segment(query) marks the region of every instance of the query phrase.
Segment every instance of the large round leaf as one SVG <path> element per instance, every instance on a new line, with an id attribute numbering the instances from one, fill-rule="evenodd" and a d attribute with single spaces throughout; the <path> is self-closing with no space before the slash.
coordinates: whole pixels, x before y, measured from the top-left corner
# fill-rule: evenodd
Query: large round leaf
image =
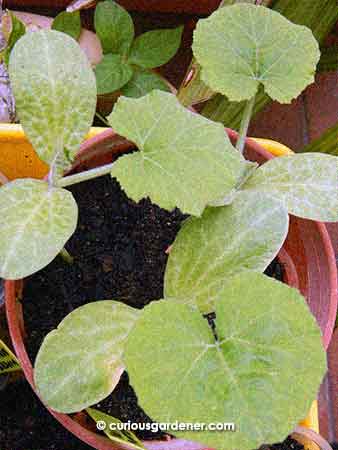
<path id="1" fill-rule="evenodd" d="M 233 277 L 219 292 L 219 300 L 216 305 L 216 330 L 218 337 L 216 341 L 206 319 L 188 306 L 168 301 L 154 302 L 146 308 L 128 338 L 125 353 L 126 367 L 140 404 L 151 417 L 159 422 L 210 423 L 235 423 L 236 432 L 183 431 L 175 433 L 179 436 L 202 442 L 219 450 L 246 450 L 258 448 L 261 444 L 282 441 L 306 414 L 317 392 L 326 370 L 325 353 L 322 347 L 320 331 L 303 298 L 296 290 L 263 275 L 247 272 Z"/>
<path id="2" fill-rule="evenodd" d="M 39 393 L 44 401 L 54 410 L 66 413 L 76 412 L 96 403 L 110 394 L 118 382 L 124 369 L 121 359 L 125 340 L 139 314 L 138 310 L 114 301 L 106 300 L 87 304 L 73 311 L 59 324 L 58 328 L 47 335 L 39 351 L 35 364 L 35 382 Z"/>
<path id="3" fill-rule="evenodd" d="M 71 193 L 63 189 L 49 187 L 46 182 L 32 179 L 20 179 L 7 184 L 0 188 L 0 277 L 8 279 L 18 279 L 23 278 L 41 269 L 50 263 L 62 249 L 75 230 L 77 225 L 78 211 L 77 205 Z"/>
<path id="4" fill-rule="evenodd" d="M 66 34 L 50 29 L 27 34 L 16 43 L 10 58 L 9 72 L 16 103 L 18 115 L 25 132 L 41 159 L 50 165 L 55 164 L 60 168 L 59 173 L 70 163 L 89 130 L 94 116 L 96 105 L 96 81 L 88 59 L 75 40 Z"/>
<path id="5" fill-rule="evenodd" d="M 278 13 L 267 8 L 244 4 L 240 4 L 222 8 L 212 14 L 209 18 L 199 21 L 194 36 L 193 50 L 196 58 L 202 67 L 202 79 L 212 89 L 225 95 L 232 101 L 248 100 L 255 95 L 261 83 L 264 87 L 266 92 L 271 98 L 286 104 L 299 95 L 306 86 L 314 81 L 315 68 L 320 56 L 317 42 L 308 28 L 294 24 Z"/>
<path id="6" fill-rule="evenodd" d="M 279 251 L 286 237 L 288 229 L 288 216 L 287 211 L 281 203 L 264 194 L 246 193 L 240 193 L 231 205 L 217 208 L 208 208 L 201 218 L 189 218 L 180 231 L 175 241 L 168 260 L 165 277 L 165 297 L 196 304 L 204 314 L 212 311 L 217 300 L 220 286 L 231 276 L 237 273 L 248 270 L 263 272 Z"/>
<path id="7" fill-rule="evenodd" d="M 172 94 L 156 90 L 139 99 L 121 97 L 117 102 L 109 118 L 109 122 L 115 131 L 135 143 L 141 151 L 121 157 L 113 166 L 112 172 L 128 195 L 135 201 L 147 197 L 163 208 L 170 210 L 179 207 L 182 212 L 199 216 L 207 204 L 232 192 L 245 175 L 252 164 L 245 161 L 241 155 L 232 146 L 221 124 L 214 123 L 184 108 Z"/>

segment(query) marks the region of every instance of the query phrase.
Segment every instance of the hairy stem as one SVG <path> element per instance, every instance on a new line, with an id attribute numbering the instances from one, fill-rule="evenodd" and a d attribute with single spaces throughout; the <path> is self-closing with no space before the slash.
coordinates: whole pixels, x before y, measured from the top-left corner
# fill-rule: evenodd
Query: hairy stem
<path id="1" fill-rule="evenodd" d="M 247 103 L 243 112 L 243 116 L 241 122 L 239 134 L 239 137 L 236 144 L 236 148 L 242 153 L 243 153 L 246 138 L 249 125 L 253 110 L 253 109 L 255 102 L 255 96 L 253 96 Z"/>
<path id="2" fill-rule="evenodd" d="M 59 255 L 62 257 L 62 258 L 67 264 L 72 265 L 74 261 L 74 259 L 72 255 L 64 248 L 60 251 Z"/>
<path id="3" fill-rule="evenodd" d="M 76 174 L 64 177 L 57 181 L 57 187 L 65 187 L 76 184 L 81 182 L 88 181 L 95 178 L 106 175 L 110 173 L 113 166 L 113 162 L 109 164 Z"/>

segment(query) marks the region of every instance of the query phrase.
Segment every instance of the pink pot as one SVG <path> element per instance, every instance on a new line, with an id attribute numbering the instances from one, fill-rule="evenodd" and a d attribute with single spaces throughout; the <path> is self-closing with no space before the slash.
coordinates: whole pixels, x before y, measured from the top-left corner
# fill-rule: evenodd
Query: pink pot
<path id="1" fill-rule="evenodd" d="M 326 349 L 332 334 L 337 308 L 337 274 L 334 254 L 328 234 L 324 225 L 317 222 L 291 217 L 290 230 L 285 243 L 278 257 L 284 268 L 284 281 L 288 284 L 299 289 L 307 299 L 308 303 L 320 326 L 323 334 L 323 344 Z M 76 172 L 111 162 L 115 156 L 133 148 L 133 144 L 115 134 L 109 129 L 83 144 L 71 172 Z M 14 347 L 28 381 L 34 390 L 33 369 L 26 350 L 24 340 L 24 326 L 22 321 L 21 304 L 18 300 L 22 286 L 21 282 L 6 281 L 5 289 L 6 301 L 6 309 L 9 328 Z M 119 450 L 129 448 L 111 442 L 108 438 L 91 431 L 68 415 L 61 414 L 49 410 L 52 415 L 67 429 L 84 442 L 99 450 Z M 197 443 L 175 439 L 168 441 L 149 441 L 144 443 L 148 450 L 206 450 L 203 446 Z M 247 139 L 245 154 L 248 159 L 262 163 L 273 157 L 252 140 Z M 227 130 L 231 140 L 236 141 L 238 134 L 231 130 Z"/>

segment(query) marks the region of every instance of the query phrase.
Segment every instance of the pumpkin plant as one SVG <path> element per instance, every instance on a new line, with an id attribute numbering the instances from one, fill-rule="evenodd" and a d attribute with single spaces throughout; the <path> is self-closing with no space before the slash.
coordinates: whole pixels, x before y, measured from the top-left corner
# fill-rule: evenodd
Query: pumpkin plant
<path id="1" fill-rule="evenodd" d="M 155 420 L 165 422 L 236 422 L 236 433 L 179 431 L 176 435 L 197 440 L 220 449 L 249 449 L 284 438 L 308 410 L 326 370 L 325 353 L 322 348 L 320 330 L 299 291 L 261 274 L 282 248 L 288 229 L 288 212 L 312 220 L 338 221 L 338 200 L 337 195 L 338 160 L 335 156 L 317 154 L 295 155 L 272 160 L 260 167 L 245 160 L 241 153 L 249 120 L 253 95 L 262 84 L 270 95 L 288 102 L 311 81 L 319 55 L 316 42 L 309 31 L 262 7 L 236 5 L 227 7 L 198 24 L 193 51 L 216 89 L 229 90 L 229 96 L 249 99 L 237 150 L 232 146 L 222 126 L 183 108 L 172 94 L 156 90 L 138 99 L 121 97 L 108 119 L 115 131 L 135 143 L 139 151 L 121 157 L 114 163 L 88 171 L 64 177 L 62 173 L 71 163 L 92 119 L 95 107 L 95 81 L 92 71 L 74 40 L 55 31 L 45 31 L 21 38 L 12 51 L 9 69 L 21 123 L 40 157 L 51 166 L 48 181 L 16 180 L 0 188 L 0 276 L 14 279 L 28 275 L 44 267 L 60 252 L 77 225 L 77 206 L 66 186 L 109 173 L 118 180 L 128 196 L 136 201 L 146 196 L 166 210 L 177 207 L 190 216 L 179 232 L 170 253 L 165 275 L 163 298 L 138 311 L 115 299 L 89 303 L 73 311 L 44 340 L 35 363 L 35 382 L 41 398 L 56 411 L 71 413 L 90 407 L 110 394 L 126 368 L 143 409 Z M 205 40 L 209 27 L 218 31 L 213 39 Z M 225 30 L 230 31 L 226 39 L 216 39 Z M 204 64 L 205 46 L 211 55 Z M 261 30 L 266 30 L 260 39 L 252 40 Z M 287 53 L 292 63 L 285 71 Z M 82 67 L 74 72 L 74 65 Z"/>

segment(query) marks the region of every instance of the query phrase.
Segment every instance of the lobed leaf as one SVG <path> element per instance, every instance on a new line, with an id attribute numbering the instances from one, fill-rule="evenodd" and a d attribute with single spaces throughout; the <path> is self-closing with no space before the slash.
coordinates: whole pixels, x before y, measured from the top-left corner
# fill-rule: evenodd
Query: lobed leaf
<path id="1" fill-rule="evenodd" d="M 197 305 L 201 312 L 207 313 L 213 312 L 219 298 L 219 291 L 223 284 L 232 276 L 238 273 L 249 270 L 262 272 L 277 255 L 287 235 L 288 229 L 288 214 L 282 203 L 264 194 L 258 195 L 250 193 L 243 193 L 236 196 L 232 204 L 228 206 L 206 209 L 201 218 L 191 218 L 186 221 L 177 236 L 170 253 L 166 269 L 164 291 L 165 298 L 173 298 L 182 302 Z"/>
<path id="2" fill-rule="evenodd" d="M 314 74 L 320 54 L 317 42 L 308 28 L 294 24 L 275 11 L 266 8 L 243 3 L 222 8 L 213 13 L 210 17 L 199 21 L 194 34 L 193 52 L 197 60 L 202 65 L 202 80 L 215 91 L 224 94 L 232 101 L 248 100 L 256 94 L 259 86 L 263 85 L 267 94 L 273 99 L 283 103 L 288 103 L 294 98 L 298 96 L 306 86 L 314 81 Z"/>
<path id="3" fill-rule="evenodd" d="M 124 86 L 131 79 L 133 75 L 133 71 L 130 65 L 124 62 L 121 56 L 117 54 L 109 54 L 104 56 L 101 62 L 96 66 L 95 71 L 97 83 L 97 90 L 99 95 L 105 94 L 112 93 L 118 90 Z"/>
<path id="4" fill-rule="evenodd" d="M 117 384 L 124 369 L 122 359 L 123 350 L 125 341 L 138 316 L 139 311 L 126 305 L 110 300 L 93 302 L 77 308 L 62 320 L 57 329 L 49 333 L 44 340 L 37 356 L 35 363 L 34 378 L 39 394 L 46 404 L 57 411 L 65 413 L 77 412 L 100 401 L 109 395 Z"/>
<path id="5" fill-rule="evenodd" d="M 101 42 L 104 53 L 117 53 L 121 55 L 125 55 L 128 53 L 134 38 L 134 27 L 132 19 L 128 12 L 114 1 L 112 0 L 106 0 L 101 2 L 96 6 L 94 20 L 95 30 Z"/>
<path id="6" fill-rule="evenodd" d="M 139 68 L 134 68 L 134 72 L 132 77 L 126 85 L 122 87 L 122 94 L 127 97 L 131 97 L 138 98 L 144 96 L 152 91 L 157 89 L 164 91 L 169 92 L 170 90 L 166 82 L 159 75 L 154 72 L 147 70 Z"/>
<path id="7" fill-rule="evenodd" d="M 9 71 L 11 83 L 15 97 L 18 116 L 28 138 L 41 159 L 49 165 L 55 165 L 62 169 L 68 166 L 78 150 L 81 143 L 90 129 L 96 108 L 96 83 L 94 74 L 87 58 L 75 40 L 63 33 L 53 30 L 41 30 L 33 33 L 29 33 L 22 37 L 15 46 L 10 57 Z"/>
<path id="8" fill-rule="evenodd" d="M 308 219 L 321 221 L 334 222 L 338 221 L 338 158 L 334 156 L 330 155 L 315 153 L 308 153 L 306 154 L 297 154 L 280 158 L 275 158 L 269 161 L 258 168 L 242 187 L 242 189 L 258 193 L 266 193 L 283 202 L 285 206 L 291 214 Z"/>
<path id="9" fill-rule="evenodd" d="M 53 21 L 52 25 L 52 29 L 65 33 L 72 37 L 76 40 L 80 37 L 81 31 L 81 20 L 79 11 L 71 12 L 63 11 L 57 15 Z"/>
<path id="10" fill-rule="evenodd" d="M 250 166 L 232 146 L 222 126 L 193 113 L 181 106 L 174 95 L 156 90 L 139 99 L 120 98 L 108 119 L 110 124 L 117 133 L 134 142 L 141 151 L 119 158 L 112 168 L 112 176 L 117 178 L 129 197 L 136 201 L 149 196 L 152 201 L 163 208 L 170 210 L 177 206 L 185 213 L 200 216 L 207 204 L 231 192 Z"/>
<path id="11" fill-rule="evenodd" d="M 153 68 L 161 66 L 169 61 L 176 53 L 180 45 L 183 29 L 183 25 L 175 29 L 162 29 L 149 31 L 137 37 L 133 43 L 128 60 L 129 63 L 137 65 L 144 68 Z"/>
<path id="12" fill-rule="evenodd" d="M 0 188 L 0 277 L 13 280 L 20 279 L 32 274 L 48 265 L 57 255 L 74 232 L 77 224 L 78 212 L 77 205 L 71 193 L 63 189 L 49 187 L 47 183 L 43 181 L 30 179 L 19 179 L 6 184 Z"/>
<path id="13" fill-rule="evenodd" d="M 219 337 L 216 341 L 206 319 L 188 306 L 169 301 L 155 302 L 146 307 L 128 338 L 125 351 L 125 359 L 130 381 L 135 390 L 141 407 L 157 422 L 212 423 L 235 423 L 236 432 L 184 431 L 175 432 L 176 436 L 198 441 L 214 448 L 232 450 L 248 450 L 259 447 L 262 443 L 282 441 L 306 414 L 318 392 L 319 386 L 326 371 L 326 357 L 322 347 L 320 331 L 303 298 L 298 291 L 261 274 L 245 272 L 229 279 L 219 292 L 219 300 L 216 305 L 216 331 Z M 144 362 L 150 360 L 152 364 L 151 368 Z"/>

